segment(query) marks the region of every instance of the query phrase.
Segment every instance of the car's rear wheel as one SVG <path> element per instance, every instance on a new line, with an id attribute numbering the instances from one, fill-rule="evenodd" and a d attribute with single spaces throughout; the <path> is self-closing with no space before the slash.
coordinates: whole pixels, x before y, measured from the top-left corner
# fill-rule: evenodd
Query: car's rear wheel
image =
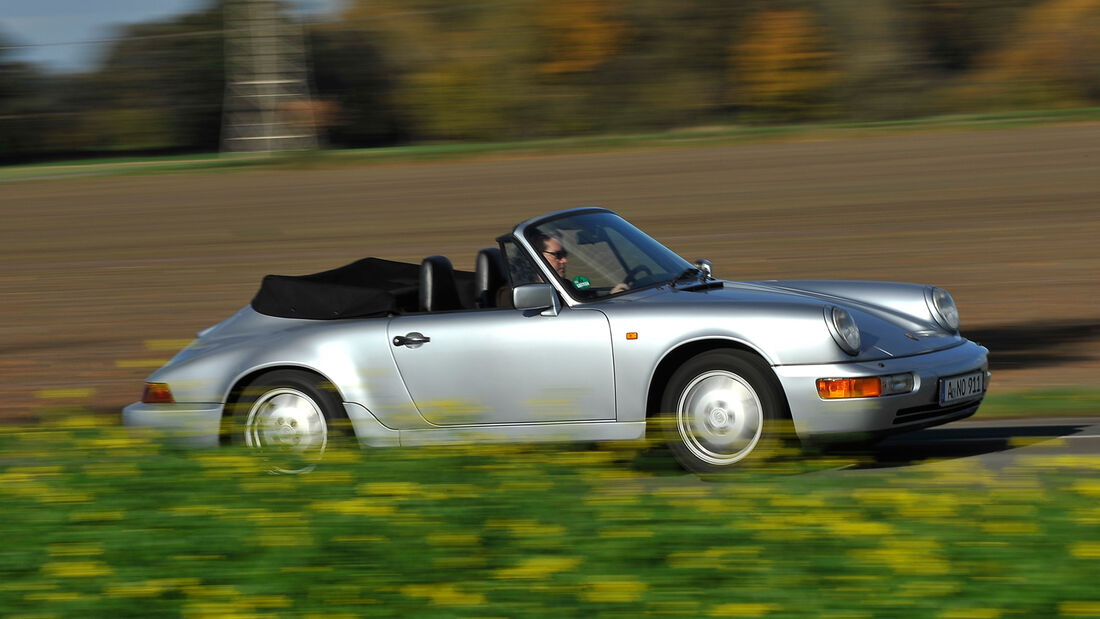
<path id="1" fill-rule="evenodd" d="M 770 369 L 759 357 L 746 352 L 734 350 L 715 350 L 702 353 L 688 360 L 672 374 L 662 397 L 660 422 L 669 447 L 677 459 L 685 468 L 698 473 L 711 473 L 723 471 L 744 460 L 770 451 L 778 436 L 778 426 L 785 410 L 785 401 Z"/>
<path id="2" fill-rule="evenodd" d="M 242 444 L 257 450 L 270 472 L 289 474 L 302 473 L 313 469 L 321 459 L 335 437 L 341 435 L 340 428 L 346 419 L 339 399 L 330 383 L 313 374 L 295 370 L 278 370 L 260 376 L 245 386 L 233 408 L 229 434 L 233 443 Z"/>

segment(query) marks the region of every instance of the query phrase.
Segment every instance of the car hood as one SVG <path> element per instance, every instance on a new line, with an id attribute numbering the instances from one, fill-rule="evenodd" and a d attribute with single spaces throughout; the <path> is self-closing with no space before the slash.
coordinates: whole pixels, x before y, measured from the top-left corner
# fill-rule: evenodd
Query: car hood
<path id="1" fill-rule="evenodd" d="M 821 313 L 824 328 L 825 307 L 836 306 L 845 309 L 852 315 L 861 331 L 862 351 L 855 360 L 876 360 L 920 354 L 956 346 L 966 341 L 958 334 L 945 331 L 933 319 L 925 301 L 925 286 L 907 283 L 791 280 L 753 281 L 740 282 L 721 280 L 709 287 L 697 286 L 663 287 L 620 297 L 624 302 L 635 301 L 646 304 L 726 304 L 740 312 L 781 314 L 792 307 L 811 308 Z"/>

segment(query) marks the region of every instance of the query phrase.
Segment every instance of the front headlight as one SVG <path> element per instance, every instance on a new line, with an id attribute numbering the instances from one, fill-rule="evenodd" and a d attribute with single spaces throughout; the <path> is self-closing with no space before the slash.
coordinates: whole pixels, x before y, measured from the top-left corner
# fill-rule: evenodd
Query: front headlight
<path id="1" fill-rule="evenodd" d="M 837 343 L 848 355 L 858 355 L 861 345 L 860 331 L 854 319 L 846 310 L 836 307 L 826 307 L 826 320 L 830 332 Z"/>
<path id="2" fill-rule="evenodd" d="M 933 316 L 939 325 L 951 332 L 957 332 L 960 325 L 960 316 L 956 305 L 952 297 L 946 290 L 936 287 L 929 287 L 926 291 L 926 299 Z"/>

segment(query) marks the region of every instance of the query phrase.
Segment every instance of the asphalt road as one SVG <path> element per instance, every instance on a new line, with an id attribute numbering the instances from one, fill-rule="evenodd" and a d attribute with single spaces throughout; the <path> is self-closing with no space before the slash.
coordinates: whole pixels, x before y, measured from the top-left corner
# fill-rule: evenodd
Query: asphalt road
<path id="1" fill-rule="evenodd" d="M 1073 458 L 1059 458 L 1063 456 L 1100 456 L 1100 417 L 1086 417 L 968 420 L 890 437 L 870 449 L 852 452 L 860 463 L 837 470 L 847 473 L 880 471 L 905 467 L 921 467 L 963 459 L 990 472 L 1012 470 L 1045 459 L 1053 462 L 1056 458 L 1060 467 L 1074 468 L 1078 465 L 1095 477 L 1097 460 L 1075 462 Z"/>

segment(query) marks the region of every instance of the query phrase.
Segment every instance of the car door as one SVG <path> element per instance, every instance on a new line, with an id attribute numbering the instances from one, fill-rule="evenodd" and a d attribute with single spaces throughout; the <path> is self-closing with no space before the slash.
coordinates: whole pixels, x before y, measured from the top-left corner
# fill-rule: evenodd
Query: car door
<path id="1" fill-rule="evenodd" d="M 492 309 L 393 317 L 388 328 L 389 344 L 403 381 L 423 418 L 436 425 L 502 424 L 610 420 L 615 418 L 614 378 L 609 323 L 602 312 L 565 308 L 555 316 L 513 309 Z"/>

